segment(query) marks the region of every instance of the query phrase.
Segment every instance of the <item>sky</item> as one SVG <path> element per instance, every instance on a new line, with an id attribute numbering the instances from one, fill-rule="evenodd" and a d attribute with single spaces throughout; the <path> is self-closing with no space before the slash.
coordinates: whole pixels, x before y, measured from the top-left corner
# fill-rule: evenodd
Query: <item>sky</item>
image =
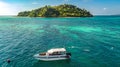
<path id="1" fill-rule="evenodd" d="M 16 15 L 20 12 L 22 11 L 26 11 L 39 8 L 45 6 L 45 5 L 49 5 L 53 6 L 63 4 L 70 4 L 74 5 L 83 9 L 83 8 L 89 11 L 94 15 L 107 15 L 120 14 L 120 0 L 0 0 L 0 15 Z"/>

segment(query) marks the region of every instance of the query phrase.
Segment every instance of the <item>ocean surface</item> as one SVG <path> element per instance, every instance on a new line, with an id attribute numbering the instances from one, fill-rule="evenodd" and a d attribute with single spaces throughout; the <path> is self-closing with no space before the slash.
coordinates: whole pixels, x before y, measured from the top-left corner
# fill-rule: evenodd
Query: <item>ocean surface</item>
<path id="1" fill-rule="evenodd" d="M 0 67 L 120 67 L 120 17 L 118 16 L 97 16 L 89 18 L 63 18 L 39 18 L 19 17 L 11 17 L 1 16 L 0 19 Z M 42 52 L 44 52 L 52 48 L 62 48 L 62 47 L 67 49 L 67 51 L 72 53 L 72 56 L 70 60 L 54 61 L 47 62 L 43 61 L 36 60 L 33 56 L 35 54 Z M 6 62 L 7 58 L 11 60 L 10 64 Z"/>

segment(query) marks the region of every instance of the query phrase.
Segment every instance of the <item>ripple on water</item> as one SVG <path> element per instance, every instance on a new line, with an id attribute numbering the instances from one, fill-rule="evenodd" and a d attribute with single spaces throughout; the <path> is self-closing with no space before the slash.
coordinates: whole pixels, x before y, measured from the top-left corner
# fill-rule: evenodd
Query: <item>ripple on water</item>
<path id="1" fill-rule="evenodd" d="M 117 21 L 110 18 L 108 19 L 101 18 L 103 19 L 97 18 L 99 17 L 95 17 L 93 18 L 46 18 L 7 18 L 7 20 L 3 19 L 0 19 L 1 20 L 0 23 L 0 54 L 1 59 L 0 60 L 0 66 L 5 67 L 48 67 L 49 64 L 49 67 L 119 67 L 120 65 L 120 60 L 117 59 L 120 59 L 120 45 L 119 47 L 120 41 L 120 30 L 119 32 L 120 28 L 119 23 L 115 22 Z M 72 56 L 71 60 L 62 61 L 58 61 L 48 62 L 39 61 L 33 58 L 33 55 L 37 53 L 46 51 L 51 48 L 58 48 L 61 47 L 65 47 L 67 50 L 68 51 L 72 53 Z M 8 64 L 4 61 L 9 58 L 13 61 L 9 64 Z M 114 22 L 111 24 L 108 22 Z M 113 24 L 117 24 L 118 25 L 113 25 Z"/>

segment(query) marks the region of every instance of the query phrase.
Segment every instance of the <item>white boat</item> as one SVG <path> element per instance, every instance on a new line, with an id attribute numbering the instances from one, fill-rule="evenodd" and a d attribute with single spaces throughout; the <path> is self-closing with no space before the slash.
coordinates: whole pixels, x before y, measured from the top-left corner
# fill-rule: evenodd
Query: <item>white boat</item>
<path id="1" fill-rule="evenodd" d="M 51 49 L 44 53 L 36 54 L 34 56 L 36 59 L 44 61 L 50 61 L 57 60 L 61 60 L 70 59 L 71 57 L 71 53 L 67 53 L 65 48 L 54 48 L 56 49 Z"/>

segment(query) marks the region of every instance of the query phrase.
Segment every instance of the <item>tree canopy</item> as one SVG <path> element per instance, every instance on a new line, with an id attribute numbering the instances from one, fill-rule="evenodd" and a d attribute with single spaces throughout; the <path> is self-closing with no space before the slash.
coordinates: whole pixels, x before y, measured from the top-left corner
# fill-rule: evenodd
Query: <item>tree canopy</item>
<path id="1" fill-rule="evenodd" d="M 78 8 L 78 7 L 73 5 L 67 4 L 62 4 L 64 5 L 52 6 L 45 6 L 38 9 L 33 9 L 35 10 L 29 11 L 20 12 L 19 11 L 18 16 L 22 16 L 35 17 L 92 17 L 93 16 L 90 12 L 85 9 Z"/>

